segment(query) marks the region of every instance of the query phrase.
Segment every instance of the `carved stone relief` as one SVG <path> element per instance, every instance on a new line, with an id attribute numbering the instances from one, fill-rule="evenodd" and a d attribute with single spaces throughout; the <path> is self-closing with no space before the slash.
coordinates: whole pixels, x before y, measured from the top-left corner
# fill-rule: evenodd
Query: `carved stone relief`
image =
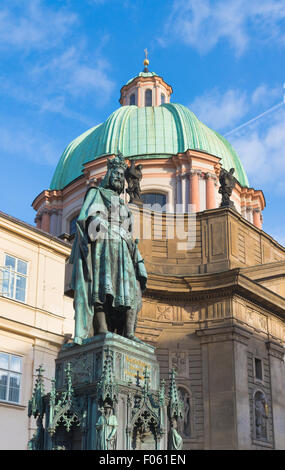
<path id="1" fill-rule="evenodd" d="M 173 314 L 174 314 L 172 305 L 161 305 L 157 304 L 156 319 L 162 321 L 173 321 Z"/>
<path id="2" fill-rule="evenodd" d="M 189 304 L 184 304 L 181 308 L 181 320 L 184 321 L 197 321 L 199 317 L 199 306 L 194 304 L 192 304 L 192 305 L 188 303 Z"/>
<path id="3" fill-rule="evenodd" d="M 73 385 L 82 384 L 86 384 L 91 383 L 92 379 L 93 371 L 93 353 L 87 354 L 86 352 L 82 354 L 78 354 L 71 363 L 71 368 L 73 379 Z"/>
<path id="4" fill-rule="evenodd" d="M 94 363 L 94 378 L 97 379 L 100 377 L 101 377 L 102 371 L 102 352 L 98 352 L 95 354 Z"/>
<path id="5" fill-rule="evenodd" d="M 234 318 L 239 320 L 251 327 L 259 331 L 264 333 L 268 333 L 284 342 L 285 339 L 285 328 L 282 322 L 277 319 L 273 317 L 268 317 L 264 314 L 255 310 L 239 301 L 234 301 Z"/>
<path id="6" fill-rule="evenodd" d="M 171 351 L 170 354 L 170 369 L 174 368 L 175 371 L 178 377 L 189 377 L 189 355 L 188 351 L 183 351 L 177 350 L 175 351 Z"/>

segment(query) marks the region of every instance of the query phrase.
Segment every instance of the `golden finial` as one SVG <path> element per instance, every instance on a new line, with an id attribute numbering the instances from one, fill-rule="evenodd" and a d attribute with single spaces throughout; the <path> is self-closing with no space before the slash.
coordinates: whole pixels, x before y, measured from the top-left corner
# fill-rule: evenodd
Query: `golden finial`
<path id="1" fill-rule="evenodd" d="M 147 49 L 144 49 L 145 55 L 144 63 L 143 61 L 145 67 L 147 68 L 148 64 L 149 66 L 149 61 L 147 57 L 148 57 L 148 53 Z"/>

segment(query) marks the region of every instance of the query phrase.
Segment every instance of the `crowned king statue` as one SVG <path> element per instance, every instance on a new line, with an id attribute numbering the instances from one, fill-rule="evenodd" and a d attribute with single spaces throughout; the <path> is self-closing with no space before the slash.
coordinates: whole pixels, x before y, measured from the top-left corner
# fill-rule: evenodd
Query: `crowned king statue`
<path id="1" fill-rule="evenodd" d="M 75 325 L 75 335 L 74 342 L 81 344 L 84 339 L 101 333 L 114 332 L 132 340 L 139 341 L 135 334 L 138 313 L 141 309 L 142 299 L 142 291 L 146 288 L 147 275 L 143 260 L 138 249 L 137 242 L 133 240 L 132 229 L 132 215 L 128 207 L 119 196 L 124 190 L 126 164 L 123 155 L 119 155 L 107 160 L 107 172 L 99 186 L 89 188 L 77 221 L 77 231 L 71 255 L 69 262 L 73 264 L 73 269 L 71 285 L 74 291 Z"/>

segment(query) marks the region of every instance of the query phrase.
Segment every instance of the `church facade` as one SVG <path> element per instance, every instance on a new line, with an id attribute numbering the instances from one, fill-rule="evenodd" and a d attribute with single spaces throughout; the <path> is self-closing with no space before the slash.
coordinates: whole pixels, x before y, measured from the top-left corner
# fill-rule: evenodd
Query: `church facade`
<path id="1" fill-rule="evenodd" d="M 47 285 L 45 294 L 47 299 L 56 294 L 67 305 L 65 326 L 53 344 L 53 354 L 47 359 L 48 367 L 47 379 L 52 377 L 53 359 L 64 341 L 64 333 L 73 334 L 73 324 L 70 320 L 73 293 L 70 287 L 70 266 L 63 273 L 63 259 L 69 255 L 76 227 L 76 221 L 88 187 L 99 184 L 105 173 L 107 159 L 121 152 L 127 161 L 142 165 L 141 189 L 144 206 L 129 205 L 134 217 L 135 232 L 148 274 L 148 281 L 137 326 L 137 334 L 140 339 L 154 347 L 159 364 L 161 378 L 169 382 L 169 370 L 176 370 L 176 380 L 185 411 L 183 419 L 179 423 L 179 432 L 183 439 L 183 449 L 285 449 L 285 374 L 284 355 L 285 333 L 285 248 L 262 230 L 262 212 L 266 204 L 262 190 L 251 188 L 241 160 L 228 141 L 199 121 L 187 107 L 170 102 L 172 88 L 164 79 L 148 69 L 145 62 L 145 70 L 121 88 L 120 107 L 102 124 L 87 131 L 68 146 L 59 161 L 49 188 L 38 195 L 32 204 L 36 212 L 36 228 L 30 230 L 43 240 L 53 240 L 49 249 L 60 253 L 61 267 L 55 290 Z M 235 183 L 231 196 L 234 207 L 222 207 L 219 179 L 222 170 L 234 170 Z M 39 364 L 32 360 L 28 369 L 31 378 Z M 52 313 L 65 316 L 65 310 L 55 313 L 53 305 L 45 309 Z M 13 354 L 13 345 L 3 349 L 3 354 Z M 39 327 L 50 335 L 48 322 Z M 12 406 L 11 402 L 2 400 L 0 406 Z M 17 323 L 17 313 L 9 320 Z M 123 197 L 127 203 L 129 198 L 126 191 Z M 2 292 L 5 299 L 10 296 Z"/>

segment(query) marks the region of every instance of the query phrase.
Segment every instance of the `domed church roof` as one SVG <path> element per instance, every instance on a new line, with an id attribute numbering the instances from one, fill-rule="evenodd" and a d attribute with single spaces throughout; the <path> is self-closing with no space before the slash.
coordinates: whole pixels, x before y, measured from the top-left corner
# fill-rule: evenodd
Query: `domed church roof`
<path id="1" fill-rule="evenodd" d="M 202 151 L 221 158 L 221 164 L 227 170 L 235 167 L 235 177 L 242 186 L 249 186 L 247 176 L 238 155 L 228 141 L 216 132 L 206 126 L 186 107 L 180 104 L 166 103 L 159 106 L 138 107 L 134 106 L 123 106 L 112 113 L 104 123 L 90 129 L 71 142 L 62 154 L 51 182 L 50 189 L 60 190 L 77 178 L 82 175 L 83 164 L 107 154 L 116 154 L 120 152 L 127 158 L 137 157 L 141 159 L 160 158 L 167 158 L 178 153 L 182 153 L 189 149 Z"/>

